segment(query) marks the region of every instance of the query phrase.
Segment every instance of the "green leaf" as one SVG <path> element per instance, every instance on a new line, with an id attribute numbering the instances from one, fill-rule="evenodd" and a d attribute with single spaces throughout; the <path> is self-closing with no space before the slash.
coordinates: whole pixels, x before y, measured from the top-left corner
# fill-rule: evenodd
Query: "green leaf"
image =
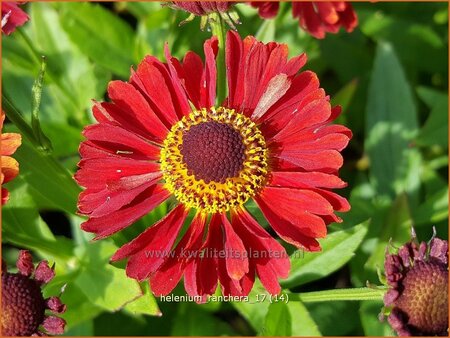
<path id="1" fill-rule="evenodd" d="M 423 146 L 429 146 L 438 145 L 448 149 L 448 95 L 423 87 L 419 87 L 417 90 L 419 97 L 429 106 L 431 110 L 427 120 L 421 129 L 416 139 L 416 143 Z"/>
<path id="2" fill-rule="evenodd" d="M 30 187 L 30 191 L 38 205 L 44 201 L 47 206 L 62 210 L 72 214 L 75 214 L 78 196 L 81 190 L 75 182 L 68 171 L 59 164 L 52 156 L 39 151 L 30 145 L 28 141 L 24 140 L 22 144 L 18 149 L 14 155 L 16 159 L 20 164 L 21 174 Z"/>
<path id="3" fill-rule="evenodd" d="M 91 302 L 99 307 L 109 311 L 116 311 L 133 301 L 142 296 L 143 293 L 138 282 L 127 277 L 124 270 L 116 268 L 109 264 L 109 259 L 118 248 L 111 243 L 106 241 L 91 243 L 83 247 L 78 247 L 76 253 L 80 260 L 81 264 L 80 271 L 74 282 Z"/>
<path id="4" fill-rule="evenodd" d="M 448 196 L 449 192 L 448 187 L 443 187 L 443 188 L 428 198 L 427 198 L 425 202 L 417 208 L 412 211 L 412 216 L 414 220 L 414 225 L 418 225 L 431 224 L 439 222 L 448 218 L 449 211 L 448 209 L 449 203 Z"/>
<path id="5" fill-rule="evenodd" d="M 142 314 L 161 317 L 162 314 L 159 308 L 156 300 L 149 288 L 148 283 L 143 283 L 140 287 L 144 290 L 144 294 L 136 300 L 131 302 L 124 307 L 124 310 L 136 315 Z"/>
<path id="6" fill-rule="evenodd" d="M 370 86 L 367 106 L 366 133 L 365 147 L 370 161 L 370 178 L 379 195 L 383 195 L 392 197 L 406 190 L 411 195 L 416 195 L 419 186 L 420 164 L 420 156 L 417 150 L 409 146 L 417 131 L 417 113 L 410 87 L 392 46 L 386 43 L 378 43 L 377 51 Z"/>
<path id="7" fill-rule="evenodd" d="M 262 285 L 260 281 L 256 280 L 253 288 L 248 297 L 248 301 L 238 302 L 233 302 L 232 304 L 238 311 L 251 325 L 255 331 L 259 332 L 267 325 L 269 307 L 275 299 L 268 294 L 266 289 Z M 278 300 L 283 301 L 288 300 L 287 307 L 289 313 L 289 317 L 293 319 L 291 322 L 291 335 L 298 336 L 304 335 L 309 336 L 320 336 L 321 334 L 317 327 L 317 326 L 306 309 L 300 301 L 291 302 L 283 292 L 278 298 Z M 265 330 L 262 334 L 268 335 Z M 273 322 L 268 325 L 271 326 Z"/>
<path id="8" fill-rule="evenodd" d="M 197 305 L 189 303 L 179 303 L 177 317 L 175 318 L 173 327 L 171 333 L 172 336 L 201 336 L 236 335 L 227 323 L 217 318 L 210 313 L 204 311 Z"/>
<path id="9" fill-rule="evenodd" d="M 342 111 L 345 113 L 346 112 L 351 101 L 358 87 L 358 81 L 356 78 L 354 79 L 348 83 L 342 88 L 334 95 L 333 96 L 331 101 L 333 106 L 335 105 L 339 105 L 342 107 Z"/>
<path id="10" fill-rule="evenodd" d="M 410 230 L 412 225 L 410 209 L 407 196 L 404 194 L 399 195 L 390 208 L 382 224 L 381 230 L 378 236 L 377 244 L 373 250 L 371 255 L 365 265 L 366 268 L 375 271 L 378 267 L 382 267 L 384 263 L 387 244 L 391 242 L 395 245 L 400 245 L 406 242 L 410 239 Z"/>
<path id="11" fill-rule="evenodd" d="M 130 67 L 133 63 L 134 35 L 130 26 L 122 20 L 97 4 L 85 3 L 61 3 L 57 5 L 61 10 L 61 14 L 60 18 L 64 29 L 72 40 L 82 52 L 99 64 L 117 74 L 123 77 L 128 77 Z"/>
<path id="12" fill-rule="evenodd" d="M 282 302 L 275 302 L 270 304 L 265 320 L 265 324 L 262 330 L 263 336 L 291 336 L 292 330 L 292 320 L 290 312 L 286 304 Z M 295 319 L 298 320 L 298 317 Z"/>
<path id="13" fill-rule="evenodd" d="M 276 20 L 272 20 L 268 19 L 270 20 L 263 20 L 261 25 L 258 30 L 255 36 L 256 39 L 265 43 L 267 43 L 271 41 L 274 41 L 275 37 Z"/>
<path id="14" fill-rule="evenodd" d="M 292 336 L 322 336 L 316 323 L 309 313 L 308 309 L 304 306 L 302 302 L 298 301 L 299 302 L 288 302 L 287 306 L 289 310 L 291 318 L 293 318 L 292 325 Z"/>
<path id="15" fill-rule="evenodd" d="M 366 336 L 393 336 L 393 330 L 389 325 L 386 318 L 382 323 L 379 318 L 379 315 L 383 307 L 383 302 L 381 301 L 376 302 L 370 301 L 363 301 L 359 310 L 360 314 L 361 322 Z"/>
<path id="16" fill-rule="evenodd" d="M 288 288 L 304 284 L 324 277 L 337 270 L 349 261 L 353 257 L 354 253 L 361 243 L 367 231 L 368 221 L 348 229 L 334 232 L 330 234 L 324 239 L 320 241 L 322 247 L 322 251 L 317 253 L 305 252 L 296 251 L 291 257 L 291 272 L 287 279 L 282 281 L 282 285 Z"/>

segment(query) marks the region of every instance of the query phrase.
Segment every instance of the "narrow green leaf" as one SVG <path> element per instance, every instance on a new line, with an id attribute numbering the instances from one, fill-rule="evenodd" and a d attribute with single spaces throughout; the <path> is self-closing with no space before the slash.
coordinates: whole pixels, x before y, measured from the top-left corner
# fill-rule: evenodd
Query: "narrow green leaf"
<path id="1" fill-rule="evenodd" d="M 270 305 L 266 317 L 264 326 L 262 329 L 262 334 L 265 336 L 291 336 L 292 330 L 292 321 L 291 314 L 286 304 L 282 302 L 275 302 Z M 295 319 L 298 320 L 298 317 Z"/>
<path id="2" fill-rule="evenodd" d="M 291 272 L 287 279 L 282 281 L 282 285 L 288 288 L 304 284 L 324 277 L 335 271 L 344 265 L 353 257 L 354 253 L 361 243 L 367 231 L 368 221 L 346 230 L 337 231 L 328 235 L 325 239 L 321 240 L 322 251 L 317 253 L 303 252 L 296 251 L 291 257 Z"/>
<path id="3" fill-rule="evenodd" d="M 420 157 L 417 150 L 410 146 L 412 139 L 417 133 L 417 113 L 410 87 L 400 64 L 391 45 L 387 43 L 379 43 L 377 49 L 369 90 L 367 109 L 365 146 L 370 160 L 370 178 L 379 195 L 394 197 L 399 193 L 406 191 L 411 195 L 417 195 L 420 171 Z"/>

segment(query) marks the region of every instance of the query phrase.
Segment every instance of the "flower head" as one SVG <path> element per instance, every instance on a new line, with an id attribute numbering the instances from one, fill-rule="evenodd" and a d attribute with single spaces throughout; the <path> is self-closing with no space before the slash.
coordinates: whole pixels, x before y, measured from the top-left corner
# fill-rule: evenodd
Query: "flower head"
<path id="1" fill-rule="evenodd" d="M 79 195 L 79 212 L 90 217 L 82 226 L 83 230 L 97 234 L 96 239 L 107 237 L 125 228 L 171 197 L 176 200 L 176 205 L 169 214 L 116 252 L 112 260 L 128 259 L 126 271 L 128 276 L 141 280 L 149 278 L 152 290 L 157 295 L 169 294 L 184 274 L 185 287 L 190 296 L 213 294 L 219 282 L 225 295 L 246 295 L 251 290 L 256 274 L 270 293 L 280 293 L 278 278 L 287 278 L 290 265 L 285 249 L 247 211 L 247 202 L 254 200 L 274 230 L 283 240 L 305 250 L 317 251 L 321 248 L 317 240 L 326 236 L 328 223 L 341 221 L 334 211 L 349 211 L 349 202 L 329 189 L 345 187 L 345 183 L 337 175 L 343 161 L 340 151 L 348 144 L 351 133 L 346 127 L 330 124 L 340 112 L 340 108 L 331 108 L 328 97 L 320 87 L 317 75 L 310 71 L 298 72 L 307 60 L 304 54 L 288 60 L 287 45 L 274 43 L 264 44 L 251 37 L 242 40 L 236 32 L 229 31 L 225 47 L 228 90 L 228 98 L 216 105 L 216 58 L 219 43 L 214 37 L 204 43 L 205 63 L 194 52 L 188 52 L 182 62 L 171 56 L 166 45 L 166 64 L 151 56 L 146 57 L 132 74 L 129 82 L 114 81 L 109 84 L 108 93 L 112 102 L 94 103 L 93 114 L 99 123 L 84 129 L 85 140 L 80 147 L 81 161 L 75 178 L 86 189 Z M 190 209 L 195 216 L 179 240 Z"/>
<path id="2" fill-rule="evenodd" d="M 27 14 L 23 10 L 18 7 L 17 3 L 13 2 L 1 2 L 1 20 L 2 32 L 8 35 L 12 33 L 17 27 L 23 25 L 29 18 Z"/>
<path id="3" fill-rule="evenodd" d="M 0 180 L 0 185 L 9 182 L 17 176 L 19 172 L 19 165 L 17 161 L 13 158 L 9 156 L 13 154 L 20 145 L 21 143 L 21 135 L 16 133 L 1 133 L 3 129 L 3 124 L 5 117 L 4 111 L 1 111 L 0 120 L 0 130 L 1 137 L 0 158 L 1 167 Z M 9 198 L 9 193 L 6 189 L 2 187 L 1 190 L 1 205 L 5 204 Z"/>
<path id="4" fill-rule="evenodd" d="M 65 323 L 64 319 L 51 315 L 46 315 L 46 310 L 56 314 L 60 314 L 64 312 L 66 308 L 61 302 L 58 297 L 43 298 L 41 287 L 52 280 L 54 276 L 54 269 L 49 267 L 47 261 L 41 261 L 35 269 L 30 252 L 21 250 L 17 262 L 18 273 L 11 273 L 7 272 L 5 264 L 2 264 L 2 318 L 1 322 L 3 335 L 8 336 L 20 336 L 45 335 L 45 332 L 40 331 L 40 326 L 42 326 L 48 334 L 63 334 Z"/>
<path id="5" fill-rule="evenodd" d="M 342 26 L 348 32 L 352 32 L 358 23 L 357 17 L 350 3 L 342 1 L 338 2 L 331 2 L 323 1 L 319 2 L 295 1 L 292 4 L 292 11 L 293 17 L 299 19 L 299 25 L 313 36 L 320 39 L 324 38 L 326 33 L 337 33 Z M 266 19 L 271 18 L 277 15 L 279 7 L 279 2 L 254 1 L 250 3 L 254 7 L 258 8 L 258 12 L 261 17 Z"/>
<path id="6" fill-rule="evenodd" d="M 394 330 L 401 336 L 423 336 L 448 335 L 448 242 L 434 237 L 429 244 L 423 242 L 419 244 L 414 236 L 412 241 L 404 245 L 399 249 L 397 254 L 386 254 L 385 271 L 389 288 L 384 298 L 385 306 L 391 309 L 388 321 Z"/>
<path id="7" fill-rule="evenodd" d="M 218 20 L 217 15 L 228 24 L 232 29 L 236 29 L 234 26 L 240 22 L 237 16 L 231 9 L 234 4 L 232 1 L 171 1 L 168 5 L 174 9 L 180 9 L 189 13 L 190 13 L 189 17 L 180 23 L 180 25 L 193 20 L 197 16 L 201 16 L 201 22 L 200 26 L 203 31 L 207 24 L 212 24 L 210 23 Z"/>
<path id="8" fill-rule="evenodd" d="M 172 6 L 186 11 L 195 15 L 201 16 L 216 12 L 224 12 L 228 11 L 233 4 L 233 2 L 225 1 L 173 1 Z"/>

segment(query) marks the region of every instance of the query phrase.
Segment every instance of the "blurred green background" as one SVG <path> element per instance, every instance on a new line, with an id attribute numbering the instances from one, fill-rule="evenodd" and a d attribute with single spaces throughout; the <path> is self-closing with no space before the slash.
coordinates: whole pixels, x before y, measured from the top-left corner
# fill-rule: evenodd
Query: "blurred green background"
<path id="1" fill-rule="evenodd" d="M 2 90 L 26 120 L 31 120 L 31 88 L 40 68 L 40 54 L 48 57 L 40 116 L 42 129 L 52 142 L 53 152 L 47 155 L 25 140 L 14 156 L 20 163 L 20 176 L 6 186 L 11 192 L 11 199 L 2 211 L 2 236 L 3 256 L 12 268 L 20 248 L 29 248 L 37 259 L 56 261 L 57 277 L 44 292 L 53 295 L 66 282 L 67 288 L 61 299 L 67 304 L 67 335 L 393 335 L 388 325 L 377 320 L 383 303 L 377 301 L 305 303 L 254 303 L 255 295 L 265 293 L 256 283 L 250 303 L 210 303 L 206 304 L 161 302 L 152 296 L 147 286 L 126 278 L 123 263 L 113 267 L 107 262 L 116 248 L 136 235 L 164 215 L 168 208 L 165 204 L 128 229 L 110 239 L 92 243 L 91 236 L 80 231 L 79 226 L 83 219 L 76 215 L 76 202 L 80 189 L 72 179 L 79 158 L 78 151 L 82 127 L 94 122 L 90 111 L 91 99 L 104 100 L 107 83 L 113 79 L 128 79 L 131 65 L 137 65 L 145 55 L 151 54 L 163 59 L 163 44 L 167 40 L 174 56 L 181 57 L 190 49 L 203 56 L 202 44 L 211 34 L 199 29 L 199 18 L 183 26 L 177 27 L 189 14 L 175 11 L 158 3 L 33 3 L 22 6 L 30 16 L 29 22 L 10 36 L 2 36 Z M 292 18 L 289 3 L 283 3 L 275 20 L 261 20 L 254 9 L 244 3 L 236 6 L 242 24 L 237 27 L 241 36 L 253 35 L 262 40 L 288 43 L 291 56 L 306 52 L 309 60 L 305 68 L 315 71 L 333 103 L 343 105 L 343 114 L 337 121 L 353 130 L 354 137 L 344 153 L 345 163 L 340 175 L 350 184 L 341 193 L 350 199 L 352 210 L 343 216 L 343 224 L 330 226 L 330 235 L 321 241 L 324 251 L 293 259 L 290 277 L 281 285 L 293 292 L 301 292 L 365 286 L 366 281 L 380 285 L 376 270 L 383 267 L 385 249 L 390 239 L 395 247 L 410 239 L 410 229 L 413 225 L 420 239 L 429 240 L 434 225 L 440 238 L 448 238 L 448 4 L 444 2 L 384 3 L 353 3 L 359 18 L 359 25 L 353 33 L 328 34 L 324 40 L 316 40 L 298 27 L 298 22 Z M 13 124 L 7 123 L 6 131 L 19 131 Z M 184 295 L 183 286 L 179 285 L 174 294 Z M 263 218 L 250 206 L 256 217 Z"/>

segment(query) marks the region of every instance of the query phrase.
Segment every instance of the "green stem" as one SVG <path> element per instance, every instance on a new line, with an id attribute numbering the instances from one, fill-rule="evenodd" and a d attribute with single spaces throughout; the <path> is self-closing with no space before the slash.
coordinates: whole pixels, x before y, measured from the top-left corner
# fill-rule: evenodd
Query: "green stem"
<path id="1" fill-rule="evenodd" d="M 216 64 L 217 64 L 217 104 L 220 106 L 225 99 L 227 95 L 226 78 L 225 50 L 225 46 L 226 32 L 225 23 L 220 13 L 216 13 L 211 21 L 212 34 L 218 38 L 218 52 Z"/>
<path id="2" fill-rule="evenodd" d="M 288 293 L 288 297 L 290 301 L 301 301 L 306 303 L 311 302 L 341 301 L 352 301 L 375 300 L 382 300 L 386 290 L 379 288 L 351 288 L 349 289 L 340 289 L 320 291 L 313 292 L 299 293 Z"/>
<path id="3" fill-rule="evenodd" d="M 8 97 L 5 96 L 5 94 L 2 94 L 2 103 L 3 107 L 6 112 L 8 117 L 17 127 L 24 136 L 36 147 L 40 147 L 40 143 L 38 139 L 37 139 L 33 130 L 11 102 Z"/>

